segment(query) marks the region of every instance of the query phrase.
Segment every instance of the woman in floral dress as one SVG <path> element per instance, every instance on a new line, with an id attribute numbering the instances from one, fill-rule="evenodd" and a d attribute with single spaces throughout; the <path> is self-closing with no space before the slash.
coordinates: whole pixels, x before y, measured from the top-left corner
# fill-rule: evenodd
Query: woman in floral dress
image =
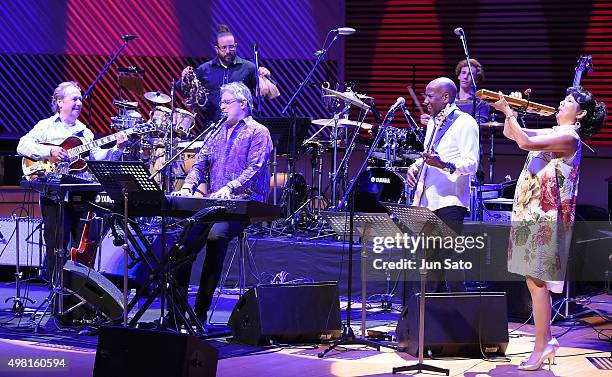
<path id="1" fill-rule="evenodd" d="M 538 370 L 545 361 L 553 362 L 558 343 L 552 336 L 550 327 L 551 315 L 551 297 L 549 292 L 562 293 L 575 213 L 581 151 L 581 140 L 578 132 L 587 137 L 591 136 L 604 122 L 606 115 L 605 105 L 595 100 L 594 96 L 580 87 L 570 87 L 560 104 L 556 116 L 557 126 L 546 129 L 524 129 L 519 126 L 514 112 L 503 97 L 492 106 L 506 114 L 503 135 L 515 141 L 520 148 L 529 152 L 524 166 L 517 183 L 513 206 L 512 221 L 508 251 L 508 271 L 525 276 L 531 296 L 536 335 L 534 349 L 530 356 L 517 367 L 521 370 Z"/>

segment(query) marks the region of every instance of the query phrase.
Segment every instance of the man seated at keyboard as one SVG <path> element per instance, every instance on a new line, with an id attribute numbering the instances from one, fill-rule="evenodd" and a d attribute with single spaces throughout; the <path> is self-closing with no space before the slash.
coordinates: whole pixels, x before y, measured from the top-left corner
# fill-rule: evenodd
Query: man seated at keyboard
<path id="1" fill-rule="evenodd" d="M 267 128 L 254 120 L 250 115 L 253 107 L 250 90 L 241 82 L 234 82 L 221 86 L 221 111 L 228 118 L 204 144 L 196 156 L 194 164 L 181 189 L 173 194 L 179 196 L 191 196 L 198 192 L 197 188 L 208 178 L 208 189 L 211 193 L 209 197 L 215 199 L 248 199 L 264 202 L 268 196 L 270 176 L 266 166 L 272 147 L 272 140 Z M 186 253 L 197 253 L 206 245 L 206 253 L 194 310 L 199 319 L 204 323 L 220 276 L 229 242 L 243 231 L 246 224 L 239 222 L 218 222 L 211 226 L 201 223 L 195 224 L 184 243 L 187 247 Z M 177 272 L 177 281 L 186 298 L 193 263 L 184 263 Z"/>

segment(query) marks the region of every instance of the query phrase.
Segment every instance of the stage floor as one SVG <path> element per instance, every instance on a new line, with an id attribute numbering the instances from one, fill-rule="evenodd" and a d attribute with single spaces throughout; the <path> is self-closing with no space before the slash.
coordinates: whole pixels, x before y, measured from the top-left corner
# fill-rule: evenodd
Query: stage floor
<path id="1" fill-rule="evenodd" d="M 214 328 L 218 336 L 204 340 L 220 351 L 217 376 L 292 376 L 301 375 L 318 376 L 391 376 L 393 367 L 416 363 L 415 358 L 405 353 L 383 348 L 380 352 L 361 346 L 350 346 L 332 351 L 322 360 L 316 356 L 327 345 L 305 345 L 264 348 L 248 346 L 232 343 L 227 329 L 222 325 Z M 533 347 L 533 326 L 509 322 L 510 342 L 506 353 L 509 359 L 490 361 L 478 359 L 456 358 L 425 359 L 427 364 L 450 369 L 451 376 L 512 376 L 524 374 L 531 376 L 609 376 L 612 369 L 610 355 L 612 348 L 609 338 L 612 332 L 612 327 L 599 316 L 582 318 L 590 325 L 570 327 L 553 326 L 553 334 L 559 337 L 561 347 L 551 371 L 544 370 L 534 373 L 518 372 L 515 367 Z M 33 333 L 29 318 L 16 319 L 10 312 L 12 301 L 5 303 L 5 299 L 14 294 L 14 286 L 2 282 L 0 286 L 0 308 L 3 312 L 0 316 L 0 359 L 4 365 L 0 365 L 0 376 L 33 376 L 44 375 L 39 371 L 11 371 L 6 365 L 8 358 L 65 358 L 68 370 L 43 373 L 52 376 L 91 376 L 93 372 L 97 341 L 97 336 L 79 335 L 80 328 L 58 326 L 53 320 L 46 320 L 42 332 Z M 394 330 L 398 319 L 400 306 L 394 303 L 394 310 L 385 311 L 375 305 L 368 307 L 367 328 L 385 332 Z M 237 299 L 236 295 L 222 294 L 213 321 L 226 322 Z M 595 309 L 608 315 L 612 312 L 612 296 L 600 295 L 592 298 Z M 29 288 L 30 297 L 35 300 L 37 305 L 48 295 L 48 288 L 33 283 Z M 358 323 L 360 304 L 355 302 L 352 316 L 355 333 L 359 332 Z M 156 301 L 147 312 L 145 318 L 156 318 L 159 314 L 159 305 Z M 190 303 L 194 301 L 195 289 L 190 289 Z M 346 301 L 342 301 L 343 319 L 346 315 Z"/>

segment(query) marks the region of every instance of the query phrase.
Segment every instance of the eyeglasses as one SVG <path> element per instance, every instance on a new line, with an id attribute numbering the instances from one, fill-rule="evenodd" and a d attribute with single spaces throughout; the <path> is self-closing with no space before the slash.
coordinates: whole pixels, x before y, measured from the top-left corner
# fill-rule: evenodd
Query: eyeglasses
<path id="1" fill-rule="evenodd" d="M 218 49 L 225 52 L 230 51 L 235 51 L 237 47 L 237 43 L 236 43 L 232 45 L 222 46 L 214 46 Z"/>
<path id="2" fill-rule="evenodd" d="M 239 101 L 238 99 L 234 98 L 235 99 L 228 100 L 224 100 L 220 101 L 220 106 L 224 105 L 222 104 L 228 105 L 234 102 Z"/>

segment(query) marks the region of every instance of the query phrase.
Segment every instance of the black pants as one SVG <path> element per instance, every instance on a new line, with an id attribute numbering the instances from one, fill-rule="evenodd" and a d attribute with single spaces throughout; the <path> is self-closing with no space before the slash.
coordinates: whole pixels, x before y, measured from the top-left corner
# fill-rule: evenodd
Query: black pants
<path id="1" fill-rule="evenodd" d="M 211 305 L 215 290 L 219 281 L 228 247 L 229 242 L 238 235 L 245 229 L 246 225 L 240 222 L 220 222 L 212 225 L 201 223 L 196 223 L 189 233 L 184 244 L 186 245 L 185 254 L 194 256 L 202 250 L 202 245 L 206 244 L 206 253 L 201 273 L 200 282 L 195 303 L 194 310 L 199 317 L 205 318 L 208 311 Z M 189 284 L 192 266 L 193 262 L 188 262 L 183 264 L 178 268 L 176 276 L 179 287 L 186 297 Z"/>
<path id="2" fill-rule="evenodd" d="M 40 196 L 41 213 L 43 220 L 44 230 L 43 235 L 46 247 L 46 252 L 44 264 L 44 276 L 50 280 L 55 268 L 56 250 L 61 249 L 65 252 L 64 258 L 69 257 L 69 252 L 71 247 L 77 247 L 80 240 L 83 225 L 80 219 L 85 217 L 86 213 L 72 211 L 64 207 L 63 219 L 58 218 L 60 209 L 58 203 L 48 198 Z M 60 245 L 60 240 L 63 240 L 63 245 Z"/>
<path id="3" fill-rule="evenodd" d="M 58 203 L 48 198 L 41 196 L 40 202 L 44 228 L 43 235 L 46 247 L 46 251 L 43 269 L 45 278 L 50 281 L 55 268 L 56 254 L 56 249 L 65 251 L 64 260 L 70 259 L 70 251 L 72 247 L 78 248 L 83 230 L 84 224 L 81 220 L 86 218 L 87 212 L 71 210 L 68 206 L 64 206 L 63 211 L 63 219 L 59 218 L 60 207 Z M 102 221 L 99 219 L 91 221 L 88 240 L 97 242 L 101 239 Z M 60 238 L 64 243 L 60 246 Z"/>

